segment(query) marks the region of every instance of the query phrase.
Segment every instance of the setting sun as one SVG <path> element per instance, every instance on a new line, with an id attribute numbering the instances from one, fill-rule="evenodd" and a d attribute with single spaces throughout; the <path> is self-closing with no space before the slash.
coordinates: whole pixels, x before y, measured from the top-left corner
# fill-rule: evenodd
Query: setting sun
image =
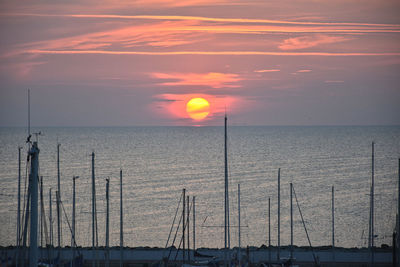
<path id="1" fill-rule="evenodd" d="M 210 104 L 209 103 L 206 99 L 202 98 L 192 98 L 191 100 L 187 102 L 186 107 L 186 111 L 189 116 L 194 120 L 200 121 L 207 117 L 209 113 L 210 108 Z"/>

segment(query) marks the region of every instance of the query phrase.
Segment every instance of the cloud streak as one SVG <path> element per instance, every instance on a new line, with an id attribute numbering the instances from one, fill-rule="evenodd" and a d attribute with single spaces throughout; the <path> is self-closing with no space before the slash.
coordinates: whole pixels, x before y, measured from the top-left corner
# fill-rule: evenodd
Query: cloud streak
<path id="1" fill-rule="evenodd" d="M 263 73 L 273 72 L 277 72 L 281 71 L 278 69 L 263 69 L 261 70 L 256 70 L 253 72 L 259 73 Z"/>
<path id="2" fill-rule="evenodd" d="M 84 54 L 167 55 L 181 54 L 204 55 L 279 55 L 292 56 L 296 55 L 335 56 L 351 55 L 355 56 L 388 55 L 397 55 L 397 50 L 386 50 L 385 54 L 378 51 L 370 51 L 363 49 L 358 53 L 352 49 L 336 52 L 334 46 L 324 47 L 323 51 L 310 51 L 302 54 L 288 53 L 282 54 L 280 50 L 286 51 L 310 48 L 347 41 L 357 41 L 356 37 L 375 33 L 394 34 L 400 32 L 400 25 L 390 24 L 303 22 L 255 19 L 218 18 L 191 16 L 169 16 L 137 15 L 133 16 L 117 15 L 102 15 L 72 14 L 66 15 L 36 14 L 27 14 L 36 17 L 43 17 L 92 18 L 94 23 L 105 23 L 110 30 L 87 30 L 87 33 L 78 32 L 69 37 L 53 38 L 32 42 L 21 43 L 5 51 L 3 55 L 14 56 L 22 54 Z M 287 33 L 300 34 L 302 35 L 287 39 Z M 226 48 L 231 46 L 236 52 Z M 262 35 L 262 40 L 256 35 Z M 246 49 L 236 49 L 242 47 Z"/>
<path id="3" fill-rule="evenodd" d="M 322 44 L 329 44 L 341 42 L 345 41 L 350 40 L 350 39 L 339 36 L 316 35 L 310 35 L 312 36 L 304 36 L 286 39 L 278 46 L 279 49 L 284 50 L 292 50 L 303 49 L 318 46 Z"/>
<path id="4" fill-rule="evenodd" d="M 97 50 L 46 50 L 34 49 L 32 50 L 26 50 L 25 53 L 30 54 L 40 54 L 44 55 L 46 54 L 51 55 L 51 54 L 55 55 L 80 54 L 92 54 L 115 55 L 136 55 L 159 56 L 187 55 L 220 55 L 255 56 L 259 55 L 260 56 L 325 56 L 329 57 L 336 56 L 400 56 L 400 52 L 388 53 L 382 52 L 360 53 L 348 52 L 350 53 L 342 52 L 280 52 L 258 51 L 167 51 L 163 52 L 149 51 L 119 51 Z"/>
<path id="5" fill-rule="evenodd" d="M 134 20 L 138 19 L 149 20 L 180 20 L 199 21 L 214 22 L 237 23 L 275 24 L 298 25 L 311 25 L 340 26 L 350 26 L 373 27 L 378 27 L 393 28 L 399 30 L 400 24 L 359 23 L 343 22 L 312 22 L 296 21 L 278 20 L 256 19 L 234 18 L 220 18 L 214 17 L 192 16 L 185 16 L 157 15 L 125 15 L 103 14 L 51 14 L 29 13 L 4 13 L 0 15 L 1 16 L 23 16 L 46 17 L 60 17 L 83 18 L 96 18 L 115 19 Z"/>
<path id="6" fill-rule="evenodd" d="M 219 73 L 211 72 L 209 73 L 156 73 L 152 73 L 151 76 L 158 79 L 167 80 L 173 80 L 160 83 L 159 84 L 163 86 L 207 86 L 213 88 L 236 88 L 241 86 L 235 83 L 243 79 L 236 74 L 226 73 Z"/>

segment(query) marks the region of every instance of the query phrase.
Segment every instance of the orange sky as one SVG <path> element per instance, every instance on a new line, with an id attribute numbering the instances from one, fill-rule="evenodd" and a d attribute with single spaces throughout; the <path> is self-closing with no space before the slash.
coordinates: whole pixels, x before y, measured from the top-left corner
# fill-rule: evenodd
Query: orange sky
<path id="1" fill-rule="evenodd" d="M 27 87 L 32 89 L 32 101 L 37 104 L 35 124 L 43 125 L 199 125 L 186 114 L 184 104 L 192 97 L 204 97 L 210 102 L 211 114 L 200 125 L 220 125 L 225 108 L 235 124 L 276 125 L 363 124 L 400 124 L 398 99 L 400 99 L 399 77 L 400 51 L 400 5 L 398 1 L 367 0 L 362 3 L 354 0 L 329 2 L 312 0 L 296 1 L 217 1 L 199 0 L 177 1 L 168 0 L 106 1 L 100 3 L 90 0 L 77 1 L 38 2 L 24 1 L 0 3 L 0 61 L 1 96 L 0 101 L 0 125 L 25 125 L 23 106 Z"/>

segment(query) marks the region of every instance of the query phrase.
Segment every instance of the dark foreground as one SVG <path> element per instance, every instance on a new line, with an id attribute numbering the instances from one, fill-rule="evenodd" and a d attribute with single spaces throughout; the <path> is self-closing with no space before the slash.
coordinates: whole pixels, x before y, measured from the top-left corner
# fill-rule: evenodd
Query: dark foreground
<path id="1" fill-rule="evenodd" d="M 294 261 L 292 265 L 301 267 L 314 266 L 315 259 L 319 262 L 319 266 L 326 266 L 355 267 L 370 266 L 371 260 L 371 255 L 370 250 L 364 248 L 358 249 L 336 248 L 332 254 L 332 248 L 318 248 L 314 249 L 314 257 L 312 250 L 308 248 L 303 248 L 295 247 L 293 254 Z M 123 266 L 148 267 L 181 266 L 183 262 L 183 255 L 182 250 L 177 250 L 173 248 L 162 249 L 158 248 L 138 247 L 140 248 L 124 248 L 123 253 Z M 268 262 L 278 263 L 277 256 L 278 250 L 274 247 L 270 249 L 263 247 L 259 248 L 255 247 L 241 249 L 241 266 L 253 266 L 266 267 Z M 191 265 L 216 267 L 223 266 L 225 253 L 223 249 L 216 249 L 200 248 L 194 253 L 192 249 L 189 254 L 185 253 L 185 259 L 188 267 Z M 73 251 L 69 247 L 60 249 L 55 248 L 47 249 L 40 249 L 39 253 L 39 257 L 46 261 L 51 258 L 53 263 L 59 259 L 59 266 L 71 266 Z M 93 266 L 92 261 L 95 260 L 97 266 L 105 266 L 107 254 L 106 248 L 100 248 L 94 251 L 90 248 L 77 248 L 75 254 L 81 256 L 81 264 L 84 266 Z M 374 253 L 374 266 L 379 267 L 393 266 L 393 256 L 391 248 L 377 248 Z M 17 249 L 14 247 L 1 247 L 1 266 L 15 266 L 17 255 Z M 112 247 L 109 251 L 110 266 L 120 266 L 120 259 L 121 253 L 119 247 Z M 285 247 L 280 249 L 280 255 L 281 263 L 290 258 L 290 252 L 289 248 Z M 237 259 L 238 252 L 237 247 L 229 251 L 231 259 Z M 232 265 L 238 265 L 237 260 L 232 260 Z M 188 260 L 188 255 L 190 258 L 190 263 Z M 282 264 L 274 266 L 284 266 Z"/>

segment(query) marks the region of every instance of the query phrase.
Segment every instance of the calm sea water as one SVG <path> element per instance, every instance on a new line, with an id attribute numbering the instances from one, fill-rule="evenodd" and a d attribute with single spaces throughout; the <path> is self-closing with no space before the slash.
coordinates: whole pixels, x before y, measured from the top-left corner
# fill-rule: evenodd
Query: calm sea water
<path id="1" fill-rule="evenodd" d="M 165 246 L 169 231 L 182 190 L 186 188 L 188 195 L 196 197 L 196 247 L 223 247 L 224 243 L 224 223 L 224 138 L 223 127 L 112 127 L 108 128 L 39 128 L 43 135 L 39 137 L 40 159 L 40 174 L 43 178 L 46 217 L 49 213 L 48 192 L 51 186 L 55 203 L 54 193 L 57 187 L 57 165 L 56 160 L 57 142 L 61 143 L 60 153 L 61 163 L 61 195 L 67 216 L 71 221 L 72 199 L 72 177 L 78 174 L 77 187 L 77 244 L 84 246 L 91 246 L 91 152 L 96 151 L 96 182 L 99 234 L 99 244 L 104 244 L 105 230 L 105 194 L 106 178 L 110 177 L 111 217 L 111 245 L 119 245 L 119 171 L 121 167 L 124 174 L 124 241 L 127 246 Z M 376 244 L 390 244 L 395 222 L 397 194 L 398 160 L 400 156 L 400 127 L 229 127 L 229 173 L 231 224 L 237 226 L 237 183 L 241 185 L 242 244 L 259 246 L 267 243 L 267 198 L 271 198 L 272 245 L 277 243 L 277 172 L 281 167 L 281 244 L 290 244 L 289 182 L 293 183 L 313 245 L 329 245 L 331 241 L 331 186 L 335 186 L 336 245 L 346 247 L 365 246 L 368 229 L 369 203 L 369 191 L 371 179 L 371 142 L 375 141 L 375 231 L 378 236 Z M 26 128 L 0 128 L 0 225 L 0 245 L 16 244 L 17 179 L 18 175 L 18 146 L 24 146 L 22 159 L 26 161 Z M 296 205 L 294 211 L 294 244 L 307 246 L 307 240 Z M 64 216 L 62 245 L 71 245 L 68 225 Z M 237 227 L 231 229 L 231 246 L 237 245 Z M 23 162 L 22 189 L 26 178 L 26 162 Z M 53 216 L 57 213 L 53 206 Z"/>

